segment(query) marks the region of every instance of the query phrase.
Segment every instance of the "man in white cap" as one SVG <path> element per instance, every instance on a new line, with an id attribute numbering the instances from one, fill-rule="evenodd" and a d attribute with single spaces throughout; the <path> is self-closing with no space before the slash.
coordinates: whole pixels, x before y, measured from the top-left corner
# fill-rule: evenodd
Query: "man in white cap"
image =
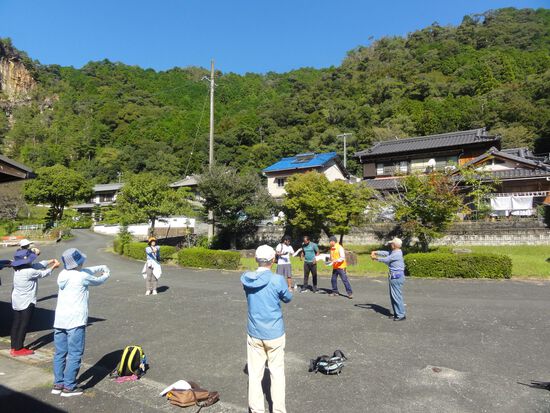
<path id="1" fill-rule="evenodd" d="M 393 321 L 404 321 L 406 318 L 406 314 L 405 305 L 403 299 L 402 289 L 405 278 L 405 265 L 401 248 L 402 244 L 402 240 L 398 238 L 394 238 L 386 244 L 391 246 L 392 251 L 390 253 L 386 251 L 371 251 L 371 259 L 387 264 L 389 269 L 389 275 L 388 273 L 390 296 L 393 311 Z"/>
<path id="2" fill-rule="evenodd" d="M 284 367 L 285 329 L 280 301 L 287 303 L 292 299 L 292 294 L 285 279 L 271 271 L 275 258 L 275 250 L 266 244 L 257 248 L 255 255 L 258 266 L 256 271 L 244 273 L 241 278 L 248 304 L 247 351 L 248 387 L 248 405 L 251 413 L 265 413 L 262 380 L 264 376 L 266 360 L 270 372 L 272 409 L 272 413 L 286 413 L 285 400 L 285 378 Z"/>
<path id="3" fill-rule="evenodd" d="M 57 282 L 59 287 L 57 307 L 55 312 L 54 329 L 54 337 L 55 351 L 53 363 L 54 377 L 54 383 L 51 394 L 59 394 L 63 397 L 80 396 L 84 391 L 76 387 L 76 380 L 85 346 L 85 330 L 88 319 L 88 310 L 89 286 L 97 286 L 102 284 L 110 277 L 110 269 L 104 265 L 82 268 L 87 256 L 74 247 L 63 252 L 62 259 L 65 269 L 59 273 Z"/>

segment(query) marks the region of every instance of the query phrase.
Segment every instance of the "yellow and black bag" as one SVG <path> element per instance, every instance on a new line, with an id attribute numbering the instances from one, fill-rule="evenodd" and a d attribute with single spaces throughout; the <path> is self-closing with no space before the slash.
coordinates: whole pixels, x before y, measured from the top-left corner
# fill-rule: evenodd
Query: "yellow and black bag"
<path id="1" fill-rule="evenodd" d="M 147 358 L 141 346 L 133 345 L 124 348 L 120 361 L 115 370 L 111 373 L 111 377 L 118 377 L 135 375 L 141 377 L 146 370 L 147 362 Z"/>

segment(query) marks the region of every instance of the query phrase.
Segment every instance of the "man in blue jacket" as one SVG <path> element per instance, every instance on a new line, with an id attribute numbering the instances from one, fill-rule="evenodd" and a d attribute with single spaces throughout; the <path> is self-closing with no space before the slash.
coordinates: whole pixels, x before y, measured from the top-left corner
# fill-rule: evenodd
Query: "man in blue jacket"
<path id="1" fill-rule="evenodd" d="M 241 277 L 248 304 L 247 350 L 248 384 L 248 400 L 250 413 L 265 413 L 263 392 L 261 383 L 264 375 L 266 360 L 269 368 L 271 382 L 271 398 L 273 405 L 272 413 L 286 413 L 285 400 L 285 381 L 284 364 L 285 330 L 281 306 L 281 301 L 287 303 L 292 299 L 292 294 L 289 290 L 286 280 L 282 276 L 272 273 L 271 268 L 275 259 L 275 250 L 267 245 L 262 245 L 256 249 L 255 257 L 259 268 L 253 272 L 246 272 Z"/>

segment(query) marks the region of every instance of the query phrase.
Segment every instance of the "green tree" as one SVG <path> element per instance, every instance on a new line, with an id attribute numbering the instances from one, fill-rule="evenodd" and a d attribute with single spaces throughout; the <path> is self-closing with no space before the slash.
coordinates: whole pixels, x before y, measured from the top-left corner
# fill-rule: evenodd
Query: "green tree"
<path id="1" fill-rule="evenodd" d="M 412 240 L 416 238 L 421 251 L 428 251 L 430 243 L 435 239 L 442 237 L 444 232 L 464 207 L 462 197 L 458 190 L 457 181 L 449 175 L 435 172 L 425 175 L 416 174 L 407 176 L 402 180 L 399 192 L 390 198 L 389 202 L 395 211 L 395 217 L 398 223 L 398 230 L 403 237 L 406 244 L 410 244 Z"/>
<path id="2" fill-rule="evenodd" d="M 36 178 L 25 183 L 24 196 L 27 201 L 36 204 L 46 204 L 50 205 L 49 217 L 52 222 L 59 221 L 63 218 L 64 209 L 70 202 L 87 200 L 92 194 L 92 184 L 87 180 L 78 172 L 61 165 L 56 165 L 49 167 L 43 167 L 36 170 Z"/>
<path id="3" fill-rule="evenodd" d="M 213 210 L 215 224 L 230 236 L 230 245 L 232 249 L 236 249 L 238 237 L 249 235 L 255 232 L 258 224 L 261 220 L 267 218 L 273 211 L 273 201 L 257 174 L 251 173 L 240 174 L 233 168 L 222 166 L 215 166 L 211 170 L 207 170 L 200 175 L 198 186 L 198 192 L 204 200 L 204 211 Z"/>
<path id="4" fill-rule="evenodd" d="M 150 222 L 150 234 L 153 234 L 156 222 L 159 217 L 164 217 L 176 214 L 190 215 L 192 211 L 188 200 L 189 194 L 186 188 L 181 188 L 176 190 L 169 187 L 170 179 L 166 177 L 157 175 L 152 173 L 144 173 L 131 176 L 125 183 L 120 193 L 117 198 L 116 206 L 116 210 L 121 220 L 120 224 L 126 225 L 130 223 Z"/>
<path id="5" fill-rule="evenodd" d="M 343 242 L 344 235 L 349 233 L 352 227 L 362 224 L 366 217 L 365 213 L 369 202 L 373 197 L 374 191 L 362 183 L 350 184 L 340 180 L 330 182 L 323 174 L 316 172 L 309 172 L 304 174 L 296 174 L 290 178 L 285 186 L 286 194 L 283 203 L 284 212 L 290 225 L 301 231 L 315 238 L 319 238 L 322 230 L 327 236 L 340 235 L 340 242 Z"/>

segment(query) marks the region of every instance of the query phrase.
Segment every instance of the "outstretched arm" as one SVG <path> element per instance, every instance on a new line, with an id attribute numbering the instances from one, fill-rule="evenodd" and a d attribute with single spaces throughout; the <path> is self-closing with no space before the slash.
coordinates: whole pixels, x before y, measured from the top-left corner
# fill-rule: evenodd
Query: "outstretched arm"
<path id="1" fill-rule="evenodd" d="M 85 276 L 84 284 L 90 286 L 97 286 L 103 284 L 110 276 L 110 271 L 108 267 L 104 265 L 99 266 L 83 268 L 83 272 L 87 273 L 86 278 Z M 95 275 L 99 273 L 101 275 Z"/>

